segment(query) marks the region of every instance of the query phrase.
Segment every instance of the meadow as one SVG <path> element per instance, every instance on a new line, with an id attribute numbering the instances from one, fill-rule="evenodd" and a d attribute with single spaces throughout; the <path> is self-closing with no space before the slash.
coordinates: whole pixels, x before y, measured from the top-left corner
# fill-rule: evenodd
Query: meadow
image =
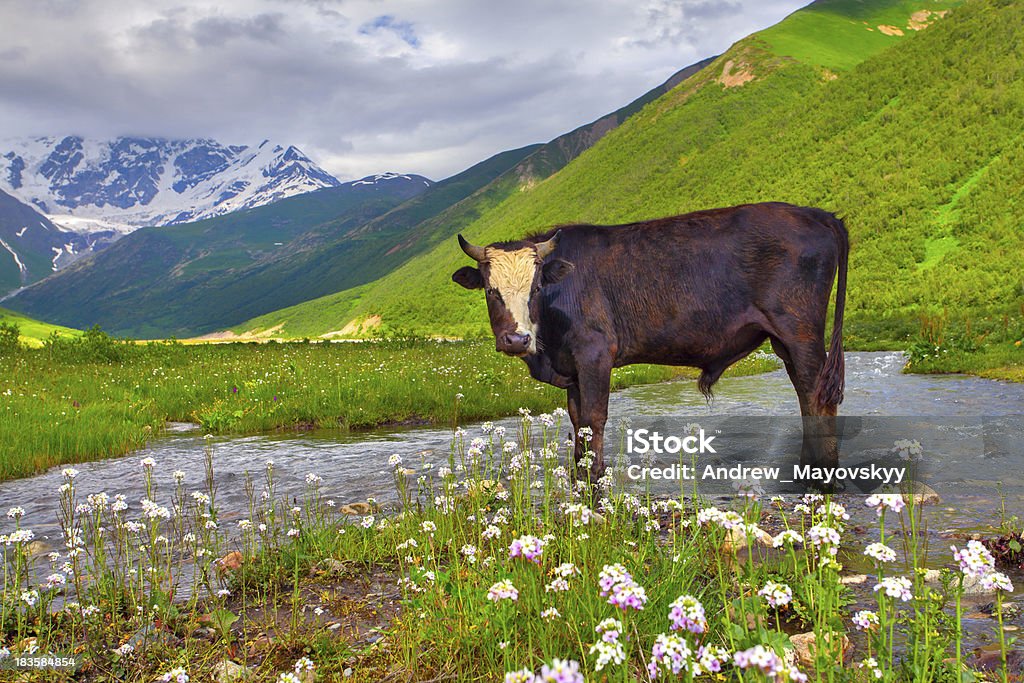
<path id="1" fill-rule="evenodd" d="M 318 428 L 365 429 L 391 424 L 451 425 L 460 420 L 477 420 L 514 414 L 521 406 L 540 413 L 565 403 L 564 391 L 531 380 L 522 362 L 494 352 L 493 341 L 441 341 L 403 337 L 354 343 L 274 343 L 184 344 L 173 342 L 137 344 L 112 338 L 95 327 L 79 337 L 49 337 L 40 349 L 22 347 L 11 333 L 0 347 L 0 480 L 33 474 L 55 465 L 121 455 L 141 447 L 172 421 L 196 422 L 209 434 L 237 434 Z M 632 366 L 615 371 L 612 388 L 696 375 L 692 370 L 652 366 Z M 775 358 L 760 354 L 733 367 L 733 374 L 761 372 L 778 368 Z"/>
<path id="2" fill-rule="evenodd" d="M 928 550 L 925 509 L 913 495 L 892 493 L 834 499 L 818 494 L 766 498 L 756 482 L 738 482 L 733 499 L 709 501 L 683 483 L 678 493 L 656 496 L 622 478 L 622 458 L 601 482 L 572 481 L 567 464 L 564 410 L 534 416 L 524 409 L 518 432 L 486 426 L 472 433 L 454 429 L 447 466 L 432 467 L 393 455 L 394 503 L 340 506 L 319 474 L 309 471 L 301 498 L 278 495 L 272 461 L 247 476 L 248 513 L 229 521 L 218 509 L 212 449 L 208 449 L 206 486 L 187 491 L 184 473 L 165 491 L 155 484 L 161 464 L 148 457 L 137 463 L 148 494 L 139 504 L 113 492 L 79 490 L 74 468 L 67 468 L 52 501 L 66 542 L 48 555 L 33 549 L 32 519 L 14 505 L 3 522 L 4 590 L 0 608 L 0 660 L 26 653 L 75 655 L 75 681 L 407 681 L 503 681 L 510 683 L 661 680 L 820 681 L 930 681 L 1009 680 L 1011 578 L 996 564 L 1005 559 L 998 543 L 966 539 Z M 980 660 L 965 647 L 963 596 L 970 585 L 992 599 L 988 657 Z M 910 463 L 926 454 L 904 443 Z M 943 566 L 936 579 L 923 570 L 936 561 Z M 866 574 L 852 575 L 845 564 L 868 566 Z M 67 671 L 49 673 L 50 680 L 67 680 Z M 858 582 L 866 587 L 858 598 L 850 589 Z"/>

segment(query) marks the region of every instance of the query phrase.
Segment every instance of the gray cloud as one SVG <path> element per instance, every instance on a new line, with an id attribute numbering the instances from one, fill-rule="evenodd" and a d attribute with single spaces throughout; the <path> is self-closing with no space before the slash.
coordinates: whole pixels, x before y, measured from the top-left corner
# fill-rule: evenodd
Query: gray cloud
<path id="1" fill-rule="evenodd" d="M 124 3 L 119 0 L 11 0 L 0 5 L 0 129 L 4 136 L 73 133 L 95 136 L 130 134 L 215 137 L 227 143 L 251 143 L 267 138 L 299 146 L 340 177 L 349 178 L 386 170 L 409 171 L 442 178 L 503 149 L 544 141 L 621 106 L 694 61 L 719 52 L 744 35 L 771 24 L 803 3 L 799 0 L 648 0 L 610 0 L 585 4 L 551 0 L 487 3 L 469 0 L 424 3 L 413 0 L 226 0 L 213 5 L 185 2 Z"/>

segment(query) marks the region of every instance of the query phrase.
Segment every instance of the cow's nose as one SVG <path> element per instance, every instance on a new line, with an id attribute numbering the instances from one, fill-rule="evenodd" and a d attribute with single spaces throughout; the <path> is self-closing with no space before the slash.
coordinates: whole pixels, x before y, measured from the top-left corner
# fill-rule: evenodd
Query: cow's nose
<path id="1" fill-rule="evenodd" d="M 503 349 L 506 353 L 518 354 L 525 353 L 529 348 L 531 337 L 529 333 L 507 333 L 502 337 Z"/>

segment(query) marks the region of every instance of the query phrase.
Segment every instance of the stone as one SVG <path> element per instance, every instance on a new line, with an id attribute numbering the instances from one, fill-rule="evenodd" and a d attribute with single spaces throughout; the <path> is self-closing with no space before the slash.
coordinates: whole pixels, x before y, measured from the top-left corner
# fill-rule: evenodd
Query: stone
<path id="1" fill-rule="evenodd" d="M 367 502 L 356 502 L 353 503 L 342 505 L 339 509 L 342 514 L 351 515 L 361 515 L 359 516 L 370 514 L 373 512 L 373 507 Z"/>
<path id="2" fill-rule="evenodd" d="M 844 575 L 839 578 L 839 583 L 842 585 L 861 585 L 867 582 L 868 578 L 866 574 L 854 574 L 852 575 Z"/>
<path id="3" fill-rule="evenodd" d="M 889 494 L 897 493 L 902 494 L 904 502 L 908 505 L 937 505 L 941 502 L 941 498 L 937 492 L 929 486 L 916 480 L 899 487 L 887 486 L 877 492 Z"/>
<path id="4" fill-rule="evenodd" d="M 983 586 L 980 578 L 973 576 L 965 576 L 963 583 L 963 596 L 973 596 L 991 594 L 996 590 L 988 590 Z M 934 569 L 925 570 L 924 577 L 924 582 L 934 587 L 942 586 L 942 570 Z M 951 589 L 955 589 L 958 584 L 955 575 L 951 584 Z"/>
<path id="5" fill-rule="evenodd" d="M 816 662 L 815 657 L 817 644 L 815 632 L 808 632 L 789 636 L 791 641 L 797 662 L 801 667 L 813 668 Z M 841 635 L 838 642 L 839 650 L 836 664 L 842 663 L 851 648 L 851 643 L 847 635 Z M 825 640 L 827 646 L 835 634 L 830 634 Z"/>
<path id="6" fill-rule="evenodd" d="M 212 670 L 213 680 L 216 683 L 235 683 L 243 680 L 248 677 L 249 672 L 247 668 L 237 663 L 230 660 L 222 660 L 213 666 Z"/>
<path id="7" fill-rule="evenodd" d="M 244 561 L 244 557 L 240 551 L 233 551 L 218 560 L 218 564 L 223 570 L 232 571 L 239 569 L 242 565 Z"/>
<path id="8" fill-rule="evenodd" d="M 747 535 L 743 529 L 739 527 L 733 527 L 728 530 L 722 545 L 722 552 L 732 553 L 743 550 L 748 547 L 748 540 Z M 766 532 L 758 528 L 749 541 L 749 545 L 753 547 L 760 547 L 773 548 L 773 537 Z"/>
<path id="9" fill-rule="evenodd" d="M 348 565 L 344 562 L 334 558 L 323 558 L 318 564 L 318 569 L 322 572 L 330 574 L 346 574 Z"/>

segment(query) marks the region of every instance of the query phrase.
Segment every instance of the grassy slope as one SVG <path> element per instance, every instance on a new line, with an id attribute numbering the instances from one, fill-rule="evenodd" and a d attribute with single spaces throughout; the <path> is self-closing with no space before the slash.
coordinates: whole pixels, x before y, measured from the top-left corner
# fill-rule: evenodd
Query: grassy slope
<path id="1" fill-rule="evenodd" d="M 82 333 L 78 330 L 47 323 L 32 319 L 15 312 L 0 307 L 0 323 L 16 325 L 19 329 L 21 342 L 34 347 L 41 346 L 43 341 L 55 332 L 63 336 L 77 336 Z"/>
<path id="2" fill-rule="evenodd" d="M 1021 299 L 1021 245 L 1013 207 L 1021 202 L 1023 81 L 1018 57 L 1020 7 L 971 2 L 948 18 L 882 52 L 833 80 L 820 67 L 777 56 L 758 35 L 740 42 L 708 69 L 645 109 L 553 177 L 508 199 L 464 231 L 474 242 L 487 243 L 565 221 L 618 222 L 735 203 L 773 199 L 823 206 L 844 215 L 853 237 L 848 326 L 850 345 L 896 344 L 917 329 L 919 313 L 947 310 L 974 317 L 1015 307 Z M 379 281 L 254 320 L 242 328 L 265 328 L 283 322 L 285 334 L 311 335 L 342 327 L 350 319 L 379 314 L 387 327 L 465 335 L 487 332 L 481 298 L 450 283 L 449 274 L 466 260 L 454 244 L 443 244 Z M 755 80 L 728 90 L 714 81 L 729 60 L 754 72 Z M 780 26 L 768 38 L 779 39 Z"/>

